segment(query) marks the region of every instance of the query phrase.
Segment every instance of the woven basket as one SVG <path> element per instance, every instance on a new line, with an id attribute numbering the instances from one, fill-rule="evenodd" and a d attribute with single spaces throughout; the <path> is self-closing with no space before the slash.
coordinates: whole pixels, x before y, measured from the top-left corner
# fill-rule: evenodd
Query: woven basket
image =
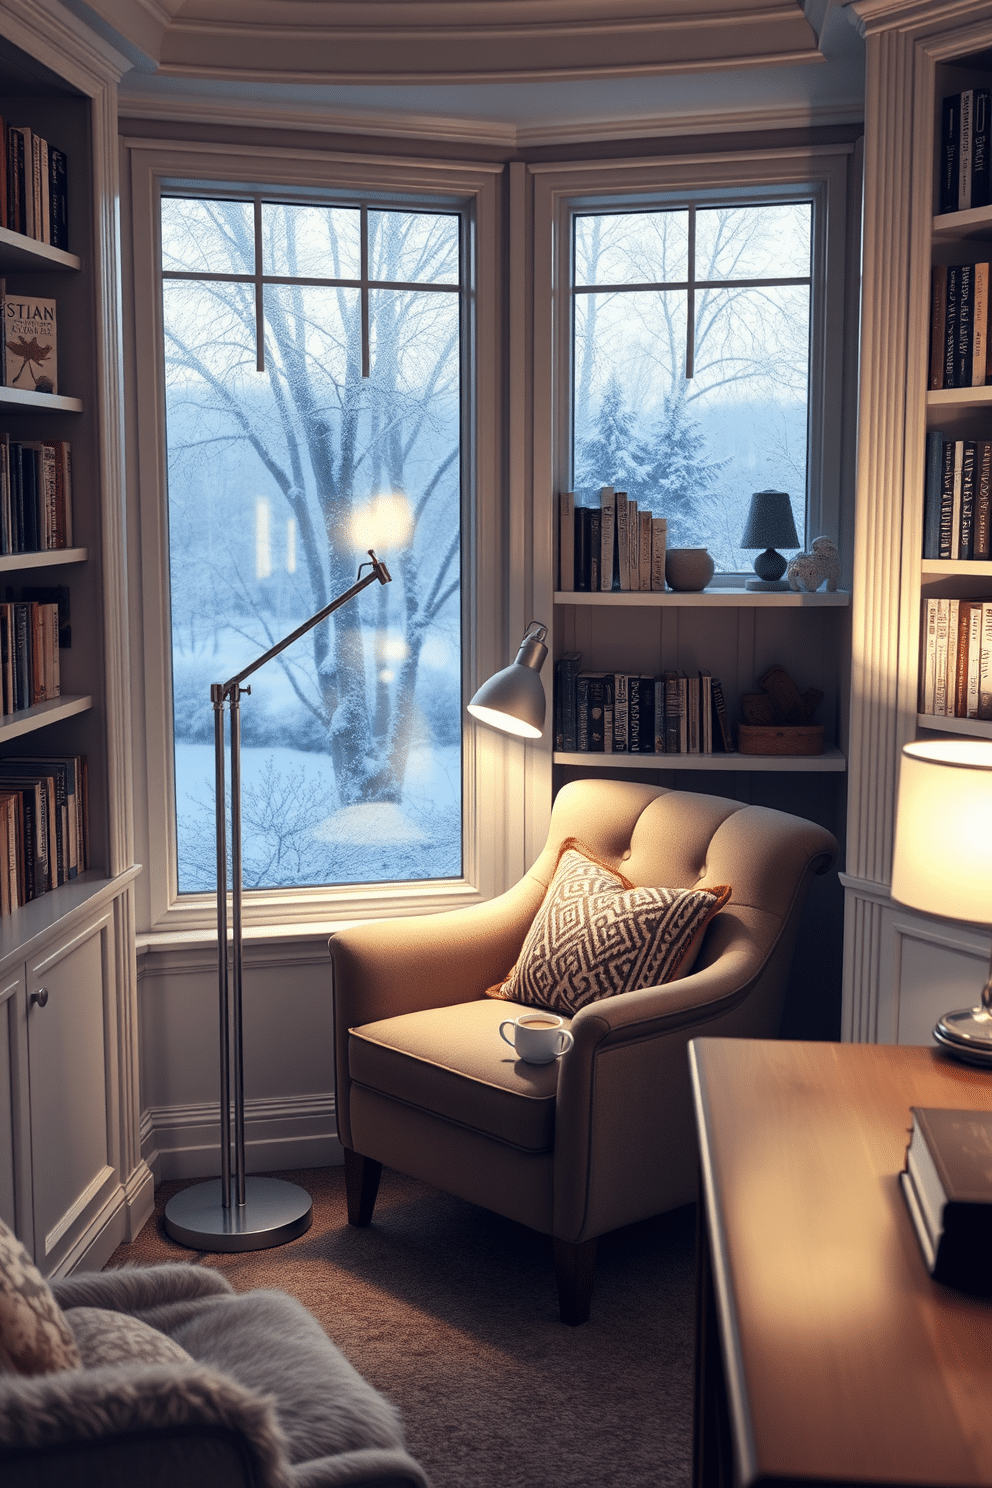
<path id="1" fill-rule="evenodd" d="M 738 747 L 741 754 L 762 755 L 819 755 L 824 751 L 824 725 L 753 725 L 742 723 L 738 727 Z"/>

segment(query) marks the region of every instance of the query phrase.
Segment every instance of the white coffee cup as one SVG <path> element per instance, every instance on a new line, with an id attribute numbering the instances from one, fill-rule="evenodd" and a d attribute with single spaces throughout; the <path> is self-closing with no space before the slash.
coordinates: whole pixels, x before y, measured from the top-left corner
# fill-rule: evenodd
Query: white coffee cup
<path id="1" fill-rule="evenodd" d="M 516 1019 L 505 1019 L 498 1027 L 501 1037 L 514 1047 L 518 1057 L 526 1062 L 542 1064 L 552 1062 L 573 1046 L 574 1040 L 572 1035 L 564 1026 L 561 1018 L 549 1012 L 536 1010 L 519 1015 Z M 508 1036 L 506 1029 L 513 1030 Z"/>

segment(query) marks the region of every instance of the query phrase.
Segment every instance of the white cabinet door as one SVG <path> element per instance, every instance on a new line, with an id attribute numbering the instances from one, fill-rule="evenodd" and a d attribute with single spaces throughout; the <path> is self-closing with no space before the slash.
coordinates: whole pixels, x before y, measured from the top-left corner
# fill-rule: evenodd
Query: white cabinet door
<path id="1" fill-rule="evenodd" d="M 30 1233 L 29 1199 L 25 1205 L 24 1194 L 30 1195 L 26 1156 L 23 1150 L 22 1135 L 26 1125 L 20 1086 L 15 1074 L 19 1063 L 20 1032 L 18 1026 L 23 1006 L 23 977 L 21 971 L 8 971 L 0 981 L 0 1217 L 20 1234 Z"/>
<path id="2" fill-rule="evenodd" d="M 35 1260 L 45 1274 L 64 1268 L 80 1255 L 119 1184 L 118 1125 L 113 1094 L 117 1086 L 115 1012 L 113 992 L 113 920 L 109 911 L 40 955 L 26 967 Z"/>

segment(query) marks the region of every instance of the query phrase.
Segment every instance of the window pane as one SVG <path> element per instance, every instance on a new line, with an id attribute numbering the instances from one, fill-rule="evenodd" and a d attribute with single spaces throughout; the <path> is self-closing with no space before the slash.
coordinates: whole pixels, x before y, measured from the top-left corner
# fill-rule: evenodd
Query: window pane
<path id="1" fill-rule="evenodd" d="M 575 219 L 575 285 L 591 285 L 686 282 L 689 271 L 688 246 L 689 212 L 682 210 L 609 215 L 580 216 Z"/>
<path id="2" fill-rule="evenodd" d="M 357 208 L 270 203 L 262 203 L 263 273 L 267 275 L 341 279 L 359 279 L 361 272 L 360 213 Z"/>
<path id="3" fill-rule="evenodd" d="M 459 218 L 451 214 L 416 213 L 370 210 L 368 214 L 369 248 L 369 275 L 372 280 L 413 283 L 457 284 L 459 279 Z"/>
<path id="4" fill-rule="evenodd" d="M 605 483 L 623 490 L 643 508 L 668 519 L 670 546 L 708 546 L 719 572 L 741 572 L 750 568 L 754 557 L 738 548 L 752 491 L 769 486 L 790 491 L 801 542 L 805 527 L 809 298 L 807 286 L 747 290 L 699 291 L 696 302 L 696 376 L 685 380 L 686 295 L 678 291 L 577 296 L 575 319 L 574 483 L 578 492 L 594 492 Z"/>
<path id="5" fill-rule="evenodd" d="M 164 270 L 205 273 L 250 274 L 254 272 L 253 208 L 250 202 L 191 200 L 184 198 L 162 198 L 161 208 L 163 266 Z"/>
<path id="6" fill-rule="evenodd" d="M 211 686 L 232 676 L 353 583 L 369 545 L 388 564 L 394 582 L 368 588 L 253 676 L 242 702 L 244 881 L 251 888 L 445 878 L 461 874 L 460 423 L 458 295 L 375 291 L 370 295 L 371 377 L 361 380 L 360 290 L 278 285 L 265 287 L 266 371 L 255 372 L 254 286 L 175 281 L 164 284 L 179 892 L 209 891 L 215 887 Z"/>
<path id="7" fill-rule="evenodd" d="M 696 277 L 700 280 L 774 278 L 810 276 L 812 209 L 810 202 L 699 209 L 696 215 Z"/>

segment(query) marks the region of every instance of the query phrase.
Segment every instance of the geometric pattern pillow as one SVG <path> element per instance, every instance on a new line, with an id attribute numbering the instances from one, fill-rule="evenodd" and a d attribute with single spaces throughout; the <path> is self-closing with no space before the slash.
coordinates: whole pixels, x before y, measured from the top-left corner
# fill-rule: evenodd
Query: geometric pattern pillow
<path id="1" fill-rule="evenodd" d="M 65 1316 L 44 1279 L 32 1262 L 26 1250 L 6 1224 L 0 1219 L 0 1372 L 34 1375 L 80 1367 L 80 1355 Z"/>
<path id="2" fill-rule="evenodd" d="M 64 1315 L 73 1335 L 85 1369 L 128 1363 L 193 1365 L 195 1361 L 189 1353 L 165 1334 L 139 1319 L 120 1312 L 100 1308 L 80 1307 L 71 1309 Z"/>
<path id="3" fill-rule="evenodd" d="M 543 901 L 525 939 L 515 967 L 501 985 L 489 989 L 486 995 L 546 1009 L 569 1017 L 589 1003 L 632 990 L 661 985 L 689 972 L 710 919 L 731 897 L 731 888 L 724 886 L 685 890 L 634 886 L 621 873 L 599 861 L 574 838 L 564 842 L 556 868 Z"/>

